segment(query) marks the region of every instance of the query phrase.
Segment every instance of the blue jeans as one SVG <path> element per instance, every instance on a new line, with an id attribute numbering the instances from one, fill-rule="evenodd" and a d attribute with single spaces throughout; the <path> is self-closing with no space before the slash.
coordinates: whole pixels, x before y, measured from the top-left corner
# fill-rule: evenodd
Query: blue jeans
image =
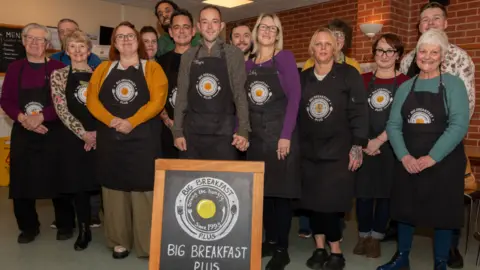
<path id="1" fill-rule="evenodd" d="M 435 229 L 434 238 L 434 256 L 435 260 L 447 261 L 449 257 L 449 250 L 452 243 L 452 238 L 453 230 Z M 398 248 L 399 252 L 405 252 L 409 253 L 411 249 L 415 227 L 411 225 L 398 222 Z"/>
<path id="2" fill-rule="evenodd" d="M 358 229 L 360 237 L 366 237 L 371 236 L 376 239 L 380 240 L 383 239 L 390 216 L 390 203 L 389 199 L 366 199 L 358 198 L 356 201 L 356 212 L 358 224 Z"/>

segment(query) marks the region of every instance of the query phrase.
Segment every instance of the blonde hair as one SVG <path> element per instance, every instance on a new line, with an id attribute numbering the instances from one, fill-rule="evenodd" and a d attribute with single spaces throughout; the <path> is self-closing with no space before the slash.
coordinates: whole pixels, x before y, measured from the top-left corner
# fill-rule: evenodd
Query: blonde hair
<path id="1" fill-rule="evenodd" d="M 258 29 L 260 24 L 263 19 L 264 18 L 269 17 L 273 20 L 275 25 L 278 29 L 276 35 L 275 48 L 278 52 L 279 51 L 283 49 L 283 30 L 280 19 L 279 18 L 276 14 L 272 13 L 262 13 L 258 18 L 252 32 L 253 41 L 253 45 L 252 54 L 255 54 L 258 50 Z"/>
<path id="2" fill-rule="evenodd" d="M 310 56 L 313 58 L 314 58 L 314 51 L 313 49 L 315 45 L 315 41 L 319 33 L 326 33 L 330 38 L 332 42 L 333 54 L 333 56 L 334 62 L 338 55 L 337 48 L 338 44 L 335 36 L 331 30 L 327 28 L 318 28 L 314 33 L 311 38 L 310 43 L 308 48 Z"/>
<path id="3" fill-rule="evenodd" d="M 67 49 L 69 43 L 74 42 L 84 43 L 88 47 L 89 51 L 92 49 L 92 44 L 91 40 L 86 33 L 81 30 L 75 30 L 64 38 L 63 44 L 63 48 Z"/>
<path id="4" fill-rule="evenodd" d="M 440 46 L 442 59 L 444 59 L 444 58 L 448 51 L 449 45 L 448 37 L 444 31 L 436 29 L 431 29 L 422 34 L 416 46 L 416 51 L 418 52 L 421 46 L 425 44 L 433 45 L 437 45 Z"/>
<path id="5" fill-rule="evenodd" d="M 25 37 L 31 29 L 42 29 L 45 33 L 45 39 L 49 44 L 51 41 L 51 33 L 48 29 L 48 28 L 44 26 L 37 23 L 29 23 L 31 24 L 27 24 L 22 30 L 22 40 L 23 42 Z"/>

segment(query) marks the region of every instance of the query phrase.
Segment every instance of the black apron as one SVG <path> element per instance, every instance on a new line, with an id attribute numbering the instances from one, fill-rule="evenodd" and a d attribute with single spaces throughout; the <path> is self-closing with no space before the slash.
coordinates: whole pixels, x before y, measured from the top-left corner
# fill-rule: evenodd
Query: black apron
<path id="1" fill-rule="evenodd" d="M 272 67 L 266 67 L 259 66 L 252 69 L 247 76 L 246 85 L 247 92 L 249 99 L 249 106 L 250 120 L 252 131 L 249 137 L 250 141 L 250 145 L 247 152 L 247 160 L 254 161 L 265 161 L 265 169 L 264 196 L 268 196 L 286 198 L 299 198 L 301 190 L 300 181 L 300 166 L 298 138 L 295 130 L 292 135 L 291 142 L 290 153 L 285 160 L 278 160 L 277 154 L 278 144 L 283 127 L 286 109 L 288 101 L 279 79 L 275 61 L 275 57 L 272 57 Z"/>
<path id="2" fill-rule="evenodd" d="M 168 94 L 166 103 L 165 108 L 167 112 L 170 119 L 174 120 L 174 112 L 175 104 L 177 93 L 177 81 L 179 69 L 174 68 L 179 66 L 173 64 L 174 58 L 174 53 L 170 53 L 168 56 L 169 58 L 167 62 L 168 64 L 164 67 L 168 81 Z M 174 141 L 172 131 L 162 122 L 161 142 L 162 146 L 162 158 L 178 158 L 179 154 L 178 149 L 174 145 Z"/>
<path id="3" fill-rule="evenodd" d="M 229 160 L 235 160 L 239 157 L 236 148 L 231 145 L 235 127 L 235 109 L 223 45 L 220 49 L 221 53 L 221 57 L 205 57 L 198 59 L 198 54 L 201 46 L 198 46 L 197 51 L 191 65 L 190 74 L 190 79 L 188 93 L 188 110 L 185 117 L 184 129 L 184 133 L 187 145 L 187 151 L 180 152 L 180 157 L 186 159 Z"/>
<path id="4" fill-rule="evenodd" d="M 50 122 L 45 121 L 42 123 L 48 130 L 47 134 L 42 135 L 26 129 L 14 118 L 14 122 L 11 134 L 10 171 L 10 180 L 9 197 L 15 199 L 43 199 L 56 197 L 58 194 L 57 184 L 61 175 L 58 170 L 59 154 L 59 129 L 63 126 L 58 119 Z M 20 110 L 27 115 L 31 115 L 39 113 L 46 107 L 52 104 L 50 93 L 50 75 L 47 70 L 47 60 L 45 59 L 44 69 L 45 75 L 44 86 L 33 88 L 23 88 L 22 83 L 24 78 L 23 73 L 24 67 L 29 64 L 27 60 L 24 61 L 20 69 L 20 74 L 18 78 L 18 97 Z"/>
<path id="5" fill-rule="evenodd" d="M 345 212 L 351 210 L 354 193 L 354 173 L 348 170 L 349 156 L 353 138 L 347 114 L 348 103 L 350 98 L 350 91 L 343 76 L 336 70 L 342 68 L 342 64 L 334 63 L 331 72 L 320 82 L 313 76 L 314 69 L 310 70 L 302 86 L 302 96 L 300 104 L 299 117 L 302 176 L 302 208 L 320 212 Z"/>
<path id="6" fill-rule="evenodd" d="M 61 139 L 62 167 L 64 177 L 60 180 L 59 187 L 61 193 L 74 193 L 86 191 L 95 191 L 99 189 L 95 168 L 96 164 L 96 151 L 92 149 L 88 153 L 84 148 L 85 142 L 79 138 L 70 130 L 65 126 L 61 128 L 62 137 Z M 68 110 L 72 115 L 80 121 L 86 131 L 96 131 L 96 121 L 86 107 L 86 96 L 88 84 L 92 75 L 90 72 L 72 72 L 72 67 L 70 66 L 65 92 Z"/>
<path id="7" fill-rule="evenodd" d="M 393 168 L 396 161 L 392 148 L 388 140 L 379 149 L 381 153 L 375 156 L 370 156 L 364 153 L 363 156 L 363 163 L 356 175 L 355 185 L 357 198 L 390 198 L 393 179 Z M 369 83 L 368 92 L 369 116 L 369 139 L 373 139 L 377 137 L 385 131 L 386 125 L 395 93 L 398 87 L 396 73 L 393 84 L 383 84 L 375 83 L 375 73 L 370 81 Z"/>
<path id="8" fill-rule="evenodd" d="M 120 133 L 104 124 L 99 124 L 97 131 L 97 156 L 100 184 L 104 187 L 111 189 L 129 192 L 134 191 L 144 192 L 153 190 L 155 168 L 154 163 L 157 153 L 159 143 L 157 129 L 159 122 L 158 118 L 153 118 L 135 127 L 129 134 Z M 131 66 L 125 70 L 118 69 L 119 61 L 114 67 L 103 83 L 99 95 L 99 99 L 108 111 L 113 115 L 122 119 L 126 119 L 132 116 L 150 100 L 150 93 L 145 78 L 141 61 L 139 61 L 139 69 Z"/>
<path id="9" fill-rule="evenodd" d="M 447 229 L 459 228 L 463 225 L 464 215 L 463 197 L 464 175 L 466 164 L 463 143 L 459 143 L 452 152 L 441 161 L 417 174 L 409 174 L 401 163 L 396 163 L 394 181 L 391 200 L 391 215 L 394 220 L 420 226 Z M 409 153 L 415 158 L 427 155 L 438 139 L 444 132 L 448 125 L 448 115 L 445 109 L 445 88 L 442 82 L 442 78 L 440 74 L 440 82 L 438 93 L 424 92 L 414 92 L 415 86 L 418 76 L 415 79 L 401 111 L 403 122 L 403 137 Z"/>

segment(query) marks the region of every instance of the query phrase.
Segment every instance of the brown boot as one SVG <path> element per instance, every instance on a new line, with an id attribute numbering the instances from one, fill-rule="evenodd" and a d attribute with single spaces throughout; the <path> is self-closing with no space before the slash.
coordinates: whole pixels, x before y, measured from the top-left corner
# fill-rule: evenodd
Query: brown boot
<path id="1" fill-rule="evenodd" d="M 359 236 L 358 241 L 353 251 L 354 254 L 359 255 L 365 255 L 367 251 L 367 246 L 371 238 L 371 237 L 360 237 Z"/>
<path id="2" fill-rule="evenodd" d="M 372 237 L 368 243 L 367 242 L 366 253 L 366 257 L 371 258 L 377 258 L 381 256 L 381 250 L 380 241 L 377 239 L 373 239 Z"/>

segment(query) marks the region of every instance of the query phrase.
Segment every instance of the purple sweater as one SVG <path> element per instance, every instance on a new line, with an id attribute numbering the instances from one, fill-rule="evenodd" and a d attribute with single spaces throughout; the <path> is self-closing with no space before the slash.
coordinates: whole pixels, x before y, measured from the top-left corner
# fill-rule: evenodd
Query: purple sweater
<path id="1" fill-rule="evenodd" d="M 11 63 L 8 67 L 4 80 L 0 100 L 0 106 L 12 120 L 17 121 L 18 116 L 22 111 L 19 105 L 18 96 L 18 79 L 20 75 L 20 70 L 23 63 L 24 65 L 22 76 L 22 88 L 29 88 L 38 87 L 44 85 L 45 79 L 45 69 L 43 66 L 36 70 L 31 68 L 27 60 L 23 59 Z M 47 75 L 49 79 L 53 70 L 59 69 L 66 66 L 60 61 L 50 59 L 47 63 Z M 52 103 L 50 106 L 43 108 L 44 121 L 53 121 L 57 119 L 56 113 Z M 51 89 L 49 85 L 47 89 Z"/>
<path id="2" fill-rule="evenodd" d="M 279 80 L 283 90 L 287 98 L 287 104 L 283 127 L 280 138 L 291 140 L 291 136 L 296 124 L 300 99 L 301 97 L 301 88 L 299 74 L 294 56 L 292 52 L 287 50 L 281 50 L 275 57 L 275 64 L 278 71 Z M 248 75 L 250 70 L 260 65 L 255 64 L 252 58 L 246 62 L 246 70 Z M 263 66 L 272 66 L 272 59 L 261 64 Z"/>

